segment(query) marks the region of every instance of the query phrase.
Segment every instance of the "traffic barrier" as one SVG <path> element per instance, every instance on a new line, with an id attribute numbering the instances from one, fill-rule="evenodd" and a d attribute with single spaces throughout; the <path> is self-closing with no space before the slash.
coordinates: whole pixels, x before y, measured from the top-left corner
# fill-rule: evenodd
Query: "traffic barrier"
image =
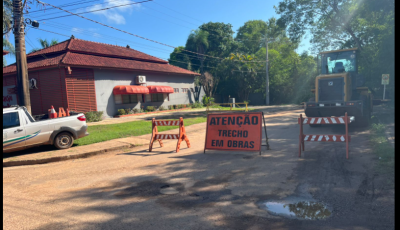
<path id="1" fill-rule="evenodd" d="M 57 118 L 57 113 L 56 113 L 54 108 L 52 104 L 51 107 L 51 109 L 49 111 L 49 117 L 50 119 L 55 118 Z"/>
<path id="2" fill-rule="evenodd" d="M 350 158 L 349 157 L 349 143 L 351 140 L 350 136 L 348 133 L 348 124 L 354 120 L 354 117 L 349 117 L 346 112 L 344 117 L 311 117 L 303 118 L 301 113 L 298 119 L 298 124 L 300 124 L 299 147 L 299 157 L 301 157 L 301 151 L 304 151 L 304 141 L 331 142 L 346 142 L 346 159 Z M 339 135 L 329 134 L 331 135 L 314 134 L 312 135 L 303 133 L 303 124 L 344 124 L 346 132 L 345 135 Z"/>
<path id="3" fill-rule="evenodd" d="M 266 139 L 267 150 L 269 150 L 269 145 L 264 116 L 263 112 L 233 112 L 231 113 L 211 113 L 207 114 L 207 122 L 205 142 L 204 152 L 205 154 L 206 149 L 213 150 L 243 151 L 258 151 L 261 156 L 262 136 L 262 124 L 264 121 L 264 128 Z"/>
<path id="4" fill-rule="evenodd" d="M 64 111 L 63 107 L 59 107 L 59 110 L 58 117 L 63 117 L 67 116 L 65 111 Z"/>
<path id="5" fill-rule="evenodd" d="M 152 120 L 152 137 L 150 141 L 149 148 L 149 152 L 153 151 L 152 150 L 153 145 L 154 141 L 158 141 L 160 145 L 160 147 L 164 147 L 163 146 L 162 140 L 169 139 L 176 139 L 178 140 L 176 150 L 178 153 L 180 149 L 180 145 L 183 140 L 186 142 L 188 148 L 190 148 L 190 145 L 188 137 L 187 137 L 182 117 L 180 117 L 179 120 L 158 120 L 156 121 L 154 117 Z M 158 131 L 157 126 L 179 126 L 179 134 L 159 134 Z"/>

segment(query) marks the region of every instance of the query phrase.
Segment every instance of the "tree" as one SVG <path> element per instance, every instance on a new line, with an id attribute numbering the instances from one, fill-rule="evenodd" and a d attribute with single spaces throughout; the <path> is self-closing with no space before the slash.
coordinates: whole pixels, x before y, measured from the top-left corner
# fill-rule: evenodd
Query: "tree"
<path id="1" fill-rule="evenodd" d="M 13 11 L 12 0 L 3 0 L 3 36 L 4 36 L 10 32 L 12 28 L 12 13 Z"/>
<path id="2" fill-rule="evenodd" d="M 199 79 L 206 95 L 206 96 L 211 98 L 215 92 L 216 89 L 219 82 L 219 79 L 214 77 L 212 74 L 207 71 L 206 71 Z"/>
<path id="3" fill-rule="evenodd" d="M 208 37 L 209 33 L 207 31 L 199 30 L 199 29 L 191 32 L 188 38 L 185 46 L 187 50 L 192 51 L 198 53 L 197 57 L 200 62 L 200 73 L 202 74 L 204 73 L 203 69 L 203 65 L 205 57 L 203 54 L 205 54 L 209 46 Z"/>
<path id="4" fill-rule="evenodd" d="M 38 40 L 41 46 L 41 48 L 35 48 L 31 50 L 31 52 L 35 52 L 41 49 L 49 47 L 58 43 L 58 40 L 56 39 L 52 39 L 51 42 L 48 42 L 47 39 L 43 39 L 39 38 Z"/>
<path id="5" fill-rule="evenodd" d="M 11 53 L 9 54 L 15 55 L 15 51 L 14 47 L 7 39 L 3 39 L 3 50 L 9 51 Z M 6 60 L 4 56 L 3 57 L 3 67 L 6 66 Z"/>
<path id="6" fill-rule="evenodd" d="M 170 58 L 168 60 L 170 64 L 180 67 L 185 69 L 192 70 L 192 67 L 189 56 L 188 56 L 187 52 L 184 51 L 185 47 L 181 46 L 176 47 L 178 48 L 173 49 L 175 50 L 170 54 Z"/>

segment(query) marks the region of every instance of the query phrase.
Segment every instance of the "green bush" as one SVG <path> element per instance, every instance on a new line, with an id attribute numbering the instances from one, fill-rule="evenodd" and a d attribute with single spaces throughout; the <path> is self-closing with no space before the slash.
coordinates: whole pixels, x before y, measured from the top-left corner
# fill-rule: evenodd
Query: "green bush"
<path id="1" fill-rule="evenodd" d="M 125 115 L 126 114 L 124 109 L 118 109 L 118 115 Z"/>
<path id="2" fill-rule="evenodd" d="M 132 110 L 134 114 L 138 113 L 139 111 L 139 109 L 135 108 L 132 109 Z"/>
<path id="3" fill-rule="evenodd" d="M 198 102 L 196 102 L 190 106 L 193 108 L 202 108 L 203 107 L 202 103 Z"/>
<path id="4" fill-rule="evenodd" d="M 102 120 L 103 118 L 103 111 L 92 111 L 85 113 L 86 121 L 89 122 L 97 122 Z"/>
<path id="5" fill-rule="evenodd" d="M 127 109 L 123 109 L 125 110 L 125 114 L 132 114 L 131 110 L 128 108 Z"/>
<path id="6" fill-rule="evenodd" d="M 159 111 L 162 111 L 166 109 L 162 106 L 160 106 L 159 109 Z"/>
<path id="7" fill-rule="evenodd" d="M 211 97 L 209 97 L 203 96 L 202 101 L 204 106 L 211 105 L 213 104 L 215 99 Z"/>
<path id="8" fill-rule="evenodd" d="M 147 106 L 146 109 L 147 112 L 151 112 L 156 110 L 155 109 L 154 106 Z"/>
<path id="9" fill-rule="evenodd" d="M 173 108 L 172 104 L 171 106 L 170 104 L 168 107 L 168 110 L 172 110 Z"/>

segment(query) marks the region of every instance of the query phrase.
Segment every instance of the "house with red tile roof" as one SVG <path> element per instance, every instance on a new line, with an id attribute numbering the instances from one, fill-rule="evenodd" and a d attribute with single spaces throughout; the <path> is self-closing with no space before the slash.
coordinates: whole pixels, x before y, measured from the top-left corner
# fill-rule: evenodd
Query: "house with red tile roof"
<path id="1" fill-rule="evenodd" d="M 118 109 L 146 108 L 148 106 L 165 107 L 172 105 L 194 103 L 194 78 L 200 74 L 182 68 L 171 65 L 166 61 L 138 51 L 131 48 L 77 39 L 73 37 L 58 44 L 27 54 L 28 74 L 31 84 L 30 91 L 32 114 L 47 114 L 48 109 L 53 105 L 57 111 L 59 107 L 68 108 L 72 111 L 80 112 L 97 111 L 104 111 L 104 115 L 110 117 L 117 114 Z M 3 90 L 12 93 L 16 90 L 9 90 L 17 87 L 16 74 L 16 64 L 3 67 Z M 9 106 L 3 101 L 3 108 Z"/>

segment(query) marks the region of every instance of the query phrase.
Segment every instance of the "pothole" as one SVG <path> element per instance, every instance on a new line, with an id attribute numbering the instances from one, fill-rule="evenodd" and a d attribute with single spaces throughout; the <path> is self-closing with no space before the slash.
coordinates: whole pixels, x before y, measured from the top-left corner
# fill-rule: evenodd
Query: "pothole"
<path id="1" fill-rule="evenodd" d="M 282 201 L 277 202 L 275 201 L 270 201 L 268 202 L 264 202 L 260 204 L 260 208 L 267 210 L 271 215 L 277 215 L 285 217 L 303 219 L 314 220 L 318 220 L 325 219 L 331 216 L 332 212 L 327 206 L 322 203 L 311 201 L 303 201 L 295 202 L 291 203 Z"/>

